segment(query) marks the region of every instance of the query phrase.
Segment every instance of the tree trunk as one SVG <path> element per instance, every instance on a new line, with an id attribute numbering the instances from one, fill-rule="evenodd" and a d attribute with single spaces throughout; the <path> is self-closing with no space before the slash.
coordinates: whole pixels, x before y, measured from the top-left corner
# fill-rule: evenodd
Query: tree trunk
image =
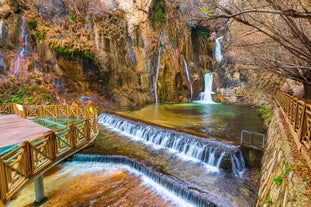
<path id="1" fill-rule="evenodd" d="M 311 85 L 309 84 L 304 83 L 303 85 L 304 87 L 304 98 L 307 99 L 311 100 Z"/>

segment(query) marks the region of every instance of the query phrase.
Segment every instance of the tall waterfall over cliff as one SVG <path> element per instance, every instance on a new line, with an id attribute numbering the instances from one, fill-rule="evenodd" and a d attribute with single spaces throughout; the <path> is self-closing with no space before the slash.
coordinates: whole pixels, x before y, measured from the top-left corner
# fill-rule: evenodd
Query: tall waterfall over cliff
<path id="1" fill-rule="evenodd" d="M 222 36 L 220 37 L 218 37 L 215 42 L 216 46 L 215 51 L 215 57 L 218 63 L 221 62 L 223 55 L 222 57 L 221 44 L 220 40 L 224 37 Z"/>
<path id="2" fill-rule="evenodd" d="M 20 22 L 18 38 L 19 42 L 19 46 L 18 51 L 15 57 L 11 62 L 10 71 L 14 75 L 19 75 L 21 71 L 22 72 L 26 72 L 28 70 L 28 66 L 30 63 L 27 57 L 27 53 L 29 50 L 28 46 L 29 42 L 29 35 L 27 29 L 27 24 L 24 16 L 22 16 Z"/>
<path id="3" fill-rule="evenodd" d="M 187 63 L 183 55 L 181 55 L 181 56 L 183 60 L 184 65 L 186 74 L 187 75 L 187 79 L 189 83 L 190 87 L 190 100 L 192 100 L 193 94 L 193 88 L 192 83 L 190 77 L 190 75 Z"/>

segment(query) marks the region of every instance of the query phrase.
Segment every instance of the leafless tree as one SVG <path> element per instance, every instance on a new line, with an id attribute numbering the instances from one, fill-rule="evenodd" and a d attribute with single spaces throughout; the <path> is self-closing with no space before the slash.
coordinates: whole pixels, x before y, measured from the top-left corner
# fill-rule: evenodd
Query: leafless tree
<path id="1" fill-rule="evenodd" d="M 273 73 L 278 74 L 303 83 L 305 91 L 305 98 L 311 99 L 311 9 L 311 1 L 309 0 L 219 0 L 212 0 L 206 8 L 201 8 L 201 15 L 195 18 L 196 20 L 203 23 L 212 19 L 227 19 L 229 22 L 234 21 L 252 28 L 252 32 L 257 33 L 264 38 L 249 40 L 247 47 L 249 52 L 253 53 L 253 58 L 250 58 L 248 64 L 258 68 L 267 70 Z"/>

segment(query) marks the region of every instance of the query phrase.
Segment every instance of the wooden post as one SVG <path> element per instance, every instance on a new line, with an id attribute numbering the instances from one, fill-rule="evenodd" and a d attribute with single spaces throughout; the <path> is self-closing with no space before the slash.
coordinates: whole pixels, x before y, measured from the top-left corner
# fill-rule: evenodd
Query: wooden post
<path id="1" fill-rule="evenodd" d="M 57 149 L 56 136 L 54 131 L 50 131 L 49 134 L 49 155 L 51 160 L 55 160 L 57 152 Z"/>
<path id="2" fill-rule="evenodd" d="M 26 142 L 23 142 L 24 148 L 23 146 L 24 150 L 24 157 L 23 155 L 24 159 L 23 162 L 24 168 L 23 172 L 25 177 L 28 178 L 32 175 L 33 169 L 33 161 L 30 143 L 28 141 L 24 141 Z"/>
<path id="3" fill-rule="evenodd" d="M 69 134 L 70 138 L 71 146 L 72 149 L 76 148 L 77 143 L 76 128 L 74 124 L 73 124 L 69 126 Z"/>
<path id="4" fill-rule="evenodd" d="M 87 140 L 91 139 L 90 138 L 90 123 L 89 119 L 85 119 L 84 124 L 84 133 L 85 135 Z"/>
<path id="5" fill-rule="evenodd" d="M 39 117 L 42 118 L 44 117 L 43 108 L 42 104 L 41 106 L 40 104 L 39 111 Z"/>
<path id="6" fill-rule="evenodd" d="M 58 118 L 59 117 L 58 110 L 58 106 L 56 105 L 54 106 L 55 114 L 55 118 Z"/>
<path id="7" fill-rule="evenodd" d="M 43 174 L 39 176 L 34 179 L 35 196 L 35 199 L 34 206 L 39 206 L 47 201 L 47 197 L 45 197 L 44 191 L 44 187 Z"/>
<path id="8" fill-rule="evenodd" d="M 1 181 L 0 190 L 0 197 L 2 201 L 6 201 L 6 194 L 8 190 L 8 185 L 6 177 L 6 172 L 4 168 L 5 168 L 4 163 L 4 162 L 1 158 L 0 161 L 0 177 Z"/>
<path id="9" fill-rule="evenodd" d="M 66 117 L 69 118 L 70 116 L 70 110 L 68 105 L 66 105 Z"/>
<path id="10" fill-rule="evenodd" d="M 83 112 L 84 116 L 83 114 L 84 118 L 84 119 L 88 119 L 89 118 L 87 114 L 87 107 L 85 105 L 83 108 Z"/>

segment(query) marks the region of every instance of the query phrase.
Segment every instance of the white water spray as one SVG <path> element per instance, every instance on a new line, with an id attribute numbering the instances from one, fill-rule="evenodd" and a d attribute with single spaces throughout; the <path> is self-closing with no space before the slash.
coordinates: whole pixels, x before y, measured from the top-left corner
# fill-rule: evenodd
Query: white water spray
<path id="1" fill-rule="evenodd" d="M 215 104 L 217 103 L 213 101 L 212 94 L 214 94 L 213 90 L 212 89 L 213 85 L 213 81 L 214 73 L 213 72 L 211 73 L 206 73 L 204 76 L 204 92 L 201 92 L 199 95 L 199 100 L 195 102 L 207 104 Z"/>

